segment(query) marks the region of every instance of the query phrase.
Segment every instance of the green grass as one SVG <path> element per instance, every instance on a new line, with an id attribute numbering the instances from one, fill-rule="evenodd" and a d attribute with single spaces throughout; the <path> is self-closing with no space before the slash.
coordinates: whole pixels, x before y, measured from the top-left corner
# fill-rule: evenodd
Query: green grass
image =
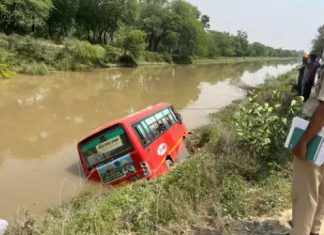
<path id="1" fill-rule="evenodd" d="M 146 234 L 188 234 L 193 230 L 214 227 L 226 234 L 235 234 L 227 224 L 231 221 L 242 218 L 272 214 L 289 207 L 290 181 L 289 177 L 291 166 L 288 155 L 282 147 L 282 158 L 287 158 L 280 167 L 272 168 L 270 164 L 265 164 L 253 150 L 242 146 L 236 136 L 231 118 L 238 109 L 238 103 L 248 105 L 245 99 L 231 105 L 219 112 L 211 115 L 211 125 L 195 130 L 190 146 L 192 153 L 189 158 L 166 175 L 157 179 L 148 181 L 139 181 L 132 184 L 117 188 L 113 188 L 107 193 L 96 193 L 86 192 L 73 199 L 63 206 L 51 209 L 39 218 L 35 218 L 25 213 L 21 215 L 16 223 L 11 225 L 7 234 Z M 270 96 L 269 90 L 276 88 L 287 93 L 289 89 L 289 81 L 295 77 L 295 73 L 289 73 L 274 80 L 269 80 L 263 85 L 258 88 L 261 99 L 267 100 Z"/>

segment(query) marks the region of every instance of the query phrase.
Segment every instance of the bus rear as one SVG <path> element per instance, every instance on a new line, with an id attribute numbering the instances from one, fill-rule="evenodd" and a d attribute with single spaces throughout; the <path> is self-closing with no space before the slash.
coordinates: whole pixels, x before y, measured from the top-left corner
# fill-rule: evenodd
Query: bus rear
<path id="1" fill-rule="evenodd" d="M 79 156 L 87 178 L 97 181 L 100 181 L 106 184 L 110 184 L 114 185 L 126 180 L 133 180 L 139 178 L 138 174 L 143 172 L 136 167 L 133 159 L 136 152 L 126 132 L 125 127 L 121 124 L 115 124 L 93 134 L 78 143 Z"/>

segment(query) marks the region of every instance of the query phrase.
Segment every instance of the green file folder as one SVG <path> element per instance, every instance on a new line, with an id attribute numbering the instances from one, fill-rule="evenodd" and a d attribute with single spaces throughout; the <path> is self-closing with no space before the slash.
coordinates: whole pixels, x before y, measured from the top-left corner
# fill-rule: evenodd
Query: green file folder
<path id="1" fill-rule="evenodd" d="M 308 160 L 314 162 L 316 161 L 318 152 L 320 148 L 323 141 L 323 139 L 321 136 L 317 135 L 309 142 L 309 143 L 307 147 L 307 153 L 306 155 Z M 291 138 L 288 145 L 288 149 L 293 149 L 300 139 L 305 131 L 305 130 L 295 127 L 292 134 Z"/>

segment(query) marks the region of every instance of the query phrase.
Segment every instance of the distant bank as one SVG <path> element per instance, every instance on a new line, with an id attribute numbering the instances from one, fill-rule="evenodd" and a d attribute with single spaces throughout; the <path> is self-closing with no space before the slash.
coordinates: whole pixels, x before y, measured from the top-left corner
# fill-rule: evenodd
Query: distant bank
<path id="1" fill-rule="evenodd" d="M 75 39 L 67 39 L 61 44 L 56 44 L 48 40 L 26 36 L 14 35 L 8 36 L 4 34 L 0 34 L 0 47 L 1 51 L 0 60 L 0 78 L 9 78 L 14 76 L 10 71 L 19 73 L 35 75 L 44 75 L 53 71 L 86 71 L 100 68 L 123 67 L 150 66 L 157 66 L 173 64 L 220 64 L 246 62 L 260 62 L 273 61 L 294 60 L 294 57 L 215 57 L 206 59 L 196 56 L 182 56 L 165 53 L 161 53 L 144 50 L 136 58 L 130 54 L 125 54 L 122 49 L 107 45 L 91 44 L 86 41 L 82 41 Z"/>

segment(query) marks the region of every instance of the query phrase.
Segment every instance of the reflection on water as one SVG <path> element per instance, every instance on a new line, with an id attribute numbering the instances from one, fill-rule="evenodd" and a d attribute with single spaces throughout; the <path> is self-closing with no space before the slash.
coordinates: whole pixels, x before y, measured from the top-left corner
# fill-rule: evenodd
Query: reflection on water
<path id="1" fill-rule="evenodd" d="M 241 79 L 245 82 L 253 85 L 262 82 L 266 74 L 274 75 L 287 71 L 292 68 L 291 64 L 238 63 L 229 65 L 212 65 L 178 66 L 132 68 L 101 70 L 90 72 L 56 73 L 43 77 L 19 75 L 17 79 L 0 82 L 0 193 L 2 197 L 0 204 L 0 217 L 9 218 L 15 213 L 17 206 L 27 207 L 34 211 L 39 211 L 47 207 L 52 203 L 56 204 L 73 194 L 80 186 L 80 178 L 78 163 L 78 158 L 75 146 L 77 140 L 95 128 L 107 122 L 159 102 L 169 102 L 182 112 L 189 129 L 206 123 L 208 113 L 226 105 L 234 100 L 243 96 L 244 92 L 229 81 Z"/>

